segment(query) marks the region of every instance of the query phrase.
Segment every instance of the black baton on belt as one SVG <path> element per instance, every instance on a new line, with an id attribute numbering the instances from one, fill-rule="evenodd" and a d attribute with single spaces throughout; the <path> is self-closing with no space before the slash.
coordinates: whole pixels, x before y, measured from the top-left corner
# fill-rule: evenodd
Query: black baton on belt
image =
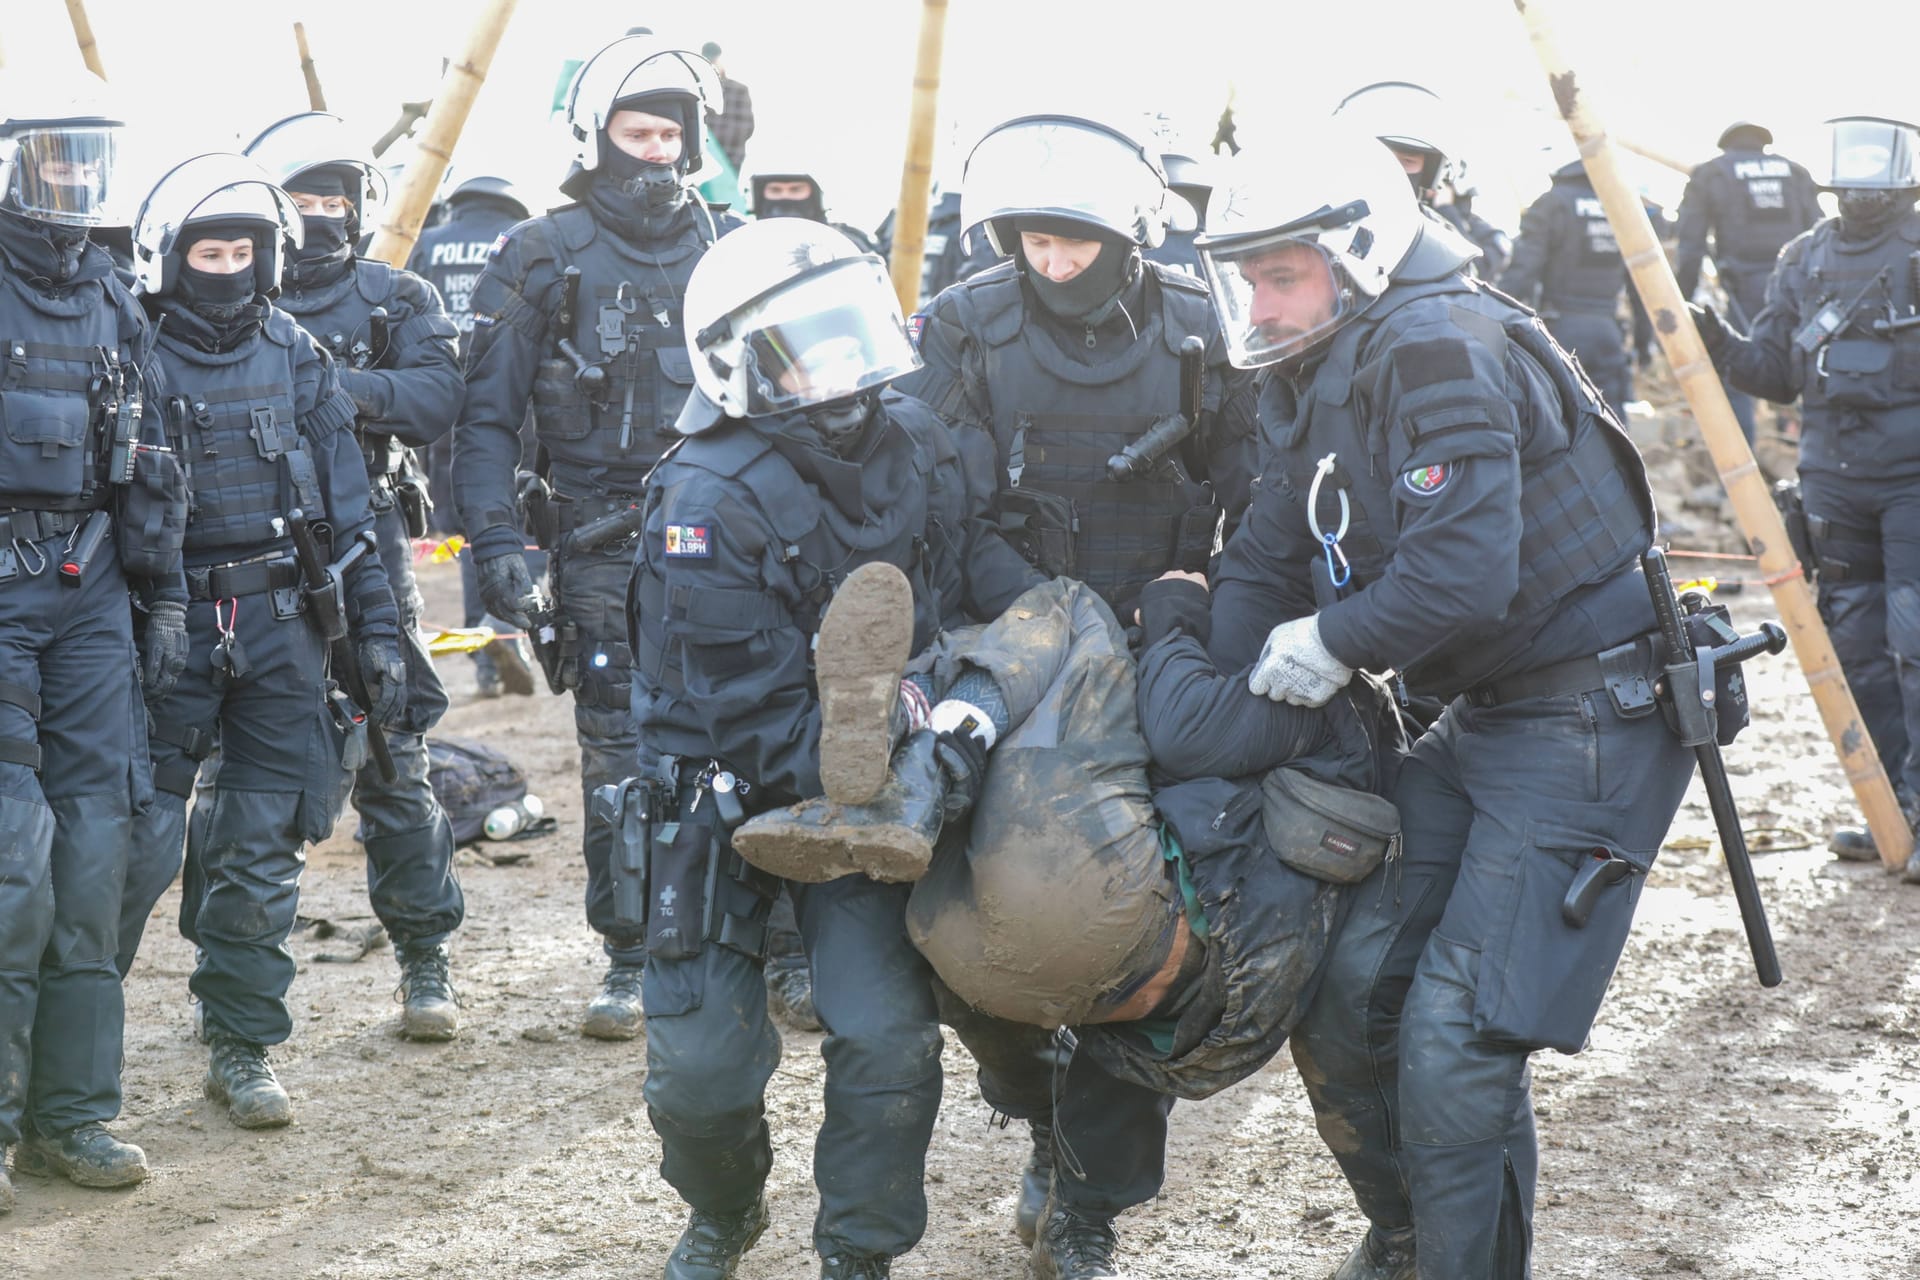
<path id="1" fill-rule="evenodd" d="M 384 781 L 393 783 L 398 775 L 383 732 L 373 713 L 373 704 L 346 621 L 344 576 L 349 567 L 370 552 L 369 542 L 361 539 L 332 566 L 325 564 L 304 512 L 297 507 L 288 514 L 287 525 L 305 585 L 309 619 L 328 644 L 332 667 L 362 712 L 371 753 Z"/>
<path id="2" fill-rule="evenodd" d="M 1663 550 L 1655 546 L 1643 554 L 1642 565 L 1667 652 L 1664 670 L 1656 691 L 1674 711 L 1674 728 L 1684 744 L 1694 748 L 1760 983 L 1770 988 L 1783 981 L 1778 959 L 1716 733 L 1714 667 L 1728 661 L 1736 662 L 1762 651 L 1780 652 L 1788 638 L 1776 624 L 1767 624 L 1763 631 L 1718 648 L 1696 647 L 1689 641 Z"/>

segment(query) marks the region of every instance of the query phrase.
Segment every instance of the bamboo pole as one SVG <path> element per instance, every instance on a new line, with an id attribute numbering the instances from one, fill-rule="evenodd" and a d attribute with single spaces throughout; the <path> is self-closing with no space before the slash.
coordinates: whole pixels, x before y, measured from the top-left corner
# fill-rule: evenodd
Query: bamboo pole
<path id="1" fill-rule="evenodd" d="M 890 274 L 904 314 L 918 310 L 933 166 L 932 162 L 948 0 L 923 0 L 905 160 L 894 220 Z"/>
<path id="2" fill-rule="evenodd" d="M 460 56 L 449 62 L 417 140 L 415 154 L 403 174 L 367 256 L 404 268 L 435 194 L 450 164 L 453 150 L 515 8 L 516 0 L 487 0 Z"/>
<path id="3" fill-rule="evenodd" d="M 83 0 L 66 0 L 66 6 L 81 54 L 88 69 L 103 80 L 107 77 Z"/>
<path id="4" fill-rule="evenodd" d="M 1915 843 L 1856 705 L 1763 476 L 1742 433 L 1636 191 L 1623 176 L 1614 144 L 1579 78 L 1557 44 L 1549 0 L 1514 0 L 1551 88 L 1558 111 L 1570 129 L 1669 362 L 1689 404 L 1765 582 L 1769 585 L 1810 689 L 1886 867 L 1900 870 Z"/>
<path id="5" fill-rule="evenodd" d="M 1686 163 L 1670 153 L 1627 137 L 1615 135 L 1614 140 L 1618 146 L 1643 158 L 1685 176 L 1690 177 L 1695 166 Z"/>
<path id="6" fill-rule="evenodd" d="M 300 60 L 300 67 L 305 83 L 311 109 L 315 111 L 327 110 L 324 94 L 310 50 L 303 22 L 296 21 L 292 25 Z"/>

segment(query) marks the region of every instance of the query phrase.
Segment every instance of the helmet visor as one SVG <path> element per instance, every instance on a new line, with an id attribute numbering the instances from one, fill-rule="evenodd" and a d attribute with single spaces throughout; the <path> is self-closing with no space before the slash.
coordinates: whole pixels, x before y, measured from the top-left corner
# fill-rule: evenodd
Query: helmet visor
<path id="1" fill-rule="evenodd" d="M 1833 189 L 1900 189 L 1920 187 L 1920 132 L 1912 126 L 1879 119 L 1843 119 L 1830 122 L 1832 145 L 1829 168 L 1824 185 Z"/>
<path id="2" fill-rule="evenodd" d="M 747 416 L 778 413 L 830 402 L 882 384 L 920 367 L 882 263 L 868 254 L 803 276 L 753 306 L 731 323 L 743 343 Z"/>
<path id="3" fill-rule="evenodd" d="M 1352 305 L 1352 291 L 1344 286 L 1344 275 L 1327 251 L 1310 239 L 1277 237 L 1225 246 L 1201 245 L 1201 254 L 1228 346 L 1230 361 L 1235 367 L 1250 368 L 1281 362 L 1311 351 L 1342 325 Z"/>
<path id="4" fill-rule="evenodd" d="M 980 141 L 967 162 L 962 191 L 962 221 L 967 229 L 995 218 L 1026 216 L 1066 217 L 1138 243 L 1146 243 L 1146 227 L 1164 219 L 1165 180 L 1154 159 L 1148 158 L 1139 146 L 1105 129 L 1066 119 L 1040 118 L 1005 125 Z"/>
<path id="5" fill-rule="evenodd" d="M 35 220 L 82 227 L 105 225 L 111 221 L 109 203 L 117 144 L 116 129 L 97 125 L 30 128 L 16 134 L 12 141 L 16 144 L 9 195 L 15 210 Z"/>

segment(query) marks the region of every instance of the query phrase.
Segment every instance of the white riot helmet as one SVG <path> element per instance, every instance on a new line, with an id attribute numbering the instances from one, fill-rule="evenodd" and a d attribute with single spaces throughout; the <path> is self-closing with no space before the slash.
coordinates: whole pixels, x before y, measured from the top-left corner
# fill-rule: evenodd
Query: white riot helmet
<path id="1" fill-rule="evenodd" d="M 114 166 L 123 118 L 107 106 L 107 84 L 89 72 L 68 72 L 55 81 L 11 72 L 0 78 L 0 162 L 0 208 L 40 222 L 75 227 L 93 227 L 124 222 L 124 211 L 112 209 Z"/>
<path id="2" fill-rule="evenodd" d="M 676 425 L 681 434 L 699 434 L 725 417 L 746 418 L 786 413 L 843 400 L 920 368 L 884 262 L 829 226 L 797 217 L 750 223 L 720 239 L 700 259 L 688 283 L 682 312 L 696 387 Z"/>
<path id="3" fill-rule="evenodd" d="M 1457 127 L 1441 98 L 1427 88 L 1410 82 L 1388 81 L 1363 86 L 1345 97 L 1332 114 L 1355 130 L 1375 136 L 1392 151 L 1417 155 L 1422 161 L 1421 171 L 1407 175 L 1422 201 L 1431 201 L 1436 190 L 1451 177 L 1452 163 L 1460 153 Z"/>
<path id="4" fill-rule="evenodd" d="M 372 225 L 389 192 L 388 177 L 367 148 L 356 141 L 342 117 L 327 112 L 306 112 L 287 117 L 265 128 L 245 149 L 245 154 L 256 160 L 282 189 L 295 189 L 300 176 L 314 170 L 336 170 L 352 207 L 347 219 L 347 237 L 350 242 L 359 238 L 361 227 Z"/>
<path id="5" fill-rule="evenodd" d="M 1257 171 L 1246 165 L 1233 185 L 1213 194 L 1206 231 L 1196 238 L 1233 364 L 1243 368 L 1293 363 L 1320 346 L 1379 297 L 1425 237 L 1437 235 L 1437 225 L 1422 212 L 1396 159 L 1370 137 L 1332 126 L 1298 130 L 1261 156 Z M 1470 259 L 1472 246 L 1445 244 L 1436 269 L 1444 271 L 1446 258 Z"/>
<path id="6" fill-rule="evenodd" d="M 1827 168 L 1820 185 L 1830 190 L 1878 190 L 1895 191 L 1920 188 L 1920 129 L 1911 123 L 1884 117 L 1848 116 L 1825 121 L 1830 138 Z"/>
<path id="7" fill-rule="evenodd" d="M 699 172 L 702 163 L 701 134 L 705 110 L 720 111 L 723 100 L 719 78 L 711 63 L 699 54 L 672 46 L 651 35 L 629 35 L 602 48 L 578 69 L 566 95 L 565 117 L 573 139 L 575 170 L 561 186 L 568 193 L 577 173 L 593 173 L 606 166 L 608 142 L 605 129 L 621 103 L 644 96 L 667 95 L 678 108 L 684 132 L 682 157 L 677 165 L 683 177 Z"/>
<path id="8" fill-rule="evenodd" d="M 253 233 L 255 292 L 272 296 L 278 289 L 284 258 L 282 244 L 288 240 L 297 248 L 303 241 L 304 221 L 290 197 L 249 157 L 227 153 L 208 153 L 188 159 L 168 170 L 142 202 L 132 226 L 134 268 L 137 289 L 143 294 L 162 297 L 172 294 L 181 269 L 180 250 L 192 240 L 187 230 L 196 224 L 243 228 Z"/>
<path id="9" fill-rule="evenodd" d="M 1159 247 L 1165 239 L 1169 188 L 1156 141 L 1149 145 L 1118 127 L 1080 116 L 1038 114 L 1018 117 L 992 128 L 970 152 L 962 181 L 962 230 L 984 224 L 988 243 L 1002 256 L 1011 255 L 1019 242 L 1012 220 L 1024 217 L 1063 220 L 1127 240 L 1143 248 Z"/>

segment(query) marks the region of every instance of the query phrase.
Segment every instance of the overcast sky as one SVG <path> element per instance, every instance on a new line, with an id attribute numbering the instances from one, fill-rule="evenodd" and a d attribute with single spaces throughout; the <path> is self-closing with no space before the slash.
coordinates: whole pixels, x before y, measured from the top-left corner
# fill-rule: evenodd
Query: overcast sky
<path id="1" fill-rule="evenodd" d="M 1380 79 L 1415 79 L 1447 95 L 1470 124 L 1469 150 L 1490 212 L 1520 203 L 1545 184 L 1539 147 L 1562 136 L 1511 0 L 1352 0 L 1339 8 L 1235 0 L 950 0 L 941 110 L 942 168 L 957 179 L 959 154 L 987 124 L 1042 104 L 1168 115 L 1203 147 L 1230 92 L 1248 152 L 1291 121 L 1323 115 L 1351 88 Z M 546 193 L 565 168 L 565 148 L 546 120 L 559 68 L 640 22 L 693 47 L 717 39 L 729 72 L 752 87 L 759 126 L 747 157 L 813 166 L 844 220 L 872 226 L 896 195 L 920 9 L 915 0 L 712 0 L 656 6 L 641 0 L 521 0 L 455 163 L 507 171 Z M 1734 0 L 1559 0 L 1564 42 L 1617 133 L 1693 159 L 1705 158 L 1724 123 L 1741 116 L 1771 125 L 1783 149 L 1810 161 L 1819 120 L 1845 112 L 1920 115 L 1912 10 L 1888 0 L 1825 0 L 1815 7 Z M 443 58 L 463 45 L 478 5 L 461 0 L 247 0 L 87 0 L 104 62 L 151 163 L 222 146 L 306 105 L 290 24 L 304 21 L 330 106 L 375 138 L 403 100 L 431 96 Z M 10 68 L 80 65 L 63 0 L 6 0 L 0 54 Z M 1656 197 L 1671 198 L 1679 182 L 1649 165 L 1643 174 Z"/>

